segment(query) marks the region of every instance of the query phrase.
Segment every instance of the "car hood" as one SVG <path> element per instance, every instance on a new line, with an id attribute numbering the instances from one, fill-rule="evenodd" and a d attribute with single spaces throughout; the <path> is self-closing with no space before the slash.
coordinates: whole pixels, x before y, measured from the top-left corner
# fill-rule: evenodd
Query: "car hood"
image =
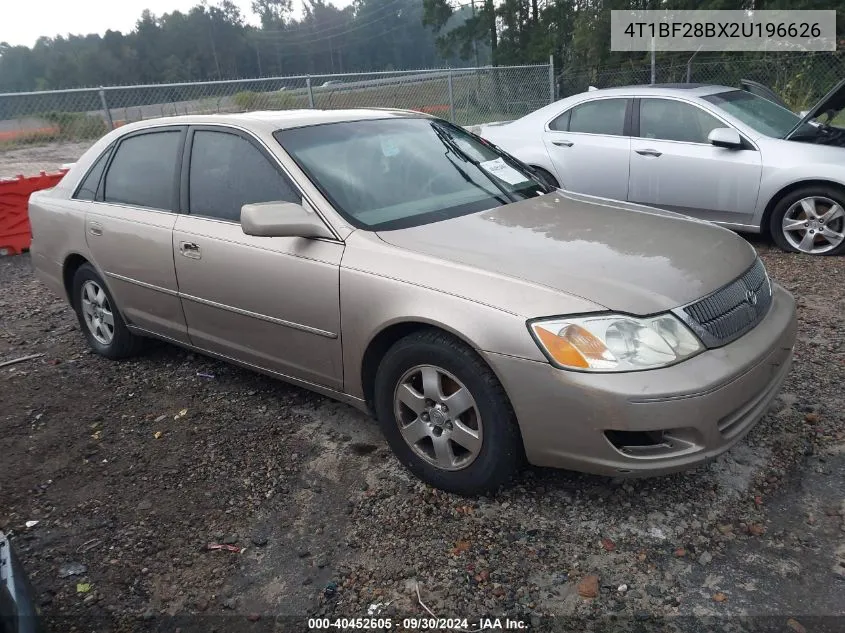
<path id="1" fill-rule="evenodd" d="M 805 124 L 826 112 L 831 111 L 838 114 L 845 106 L 845 78 L 839 82 L 807 112 L 804 116 L 792 129 L 784 138 L 789 139 L 793 138 L 796 134 Z"/>
<path id="2" fill-rule="evenodd" d="M 487 211 L 414 227 L 377 233 L 381 239 L 394 246 L 534 283 L 571 295 L 575 295 L 615 311 L 644 315 L 664 311 L 699 299 L 736 278 L 752 264 L 756 256 L 750 245 L 734 233 L 711 224 L 666 211 L 559 191 Z"/>

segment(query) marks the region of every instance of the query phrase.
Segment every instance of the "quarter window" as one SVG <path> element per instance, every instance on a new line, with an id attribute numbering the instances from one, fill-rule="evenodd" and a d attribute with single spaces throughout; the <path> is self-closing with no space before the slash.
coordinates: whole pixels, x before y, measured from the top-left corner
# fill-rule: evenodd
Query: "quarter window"
<path id="1" fill-rule="evenodd" d="M 640 99 L 640 137 L 647 138 L 695 143 L 708 143 L 708 136 L 712 129 L 726 127 L 721 121 L 697 107 L 683 102 L 666 99 Z"/>
<path id="2" fill-rule="evenodd" d="M 550 123 L 549 126 L 551 130 L 560 131 L 567 131 L 569 126 L 570 117 L 572 110 L 568 110 L 568 111 L 559 116 Z"/>
<path id="3" fill-rule="evenodd" d="M 93 201 L 95 199 L 99 183 L 109 156 L 111 153 L 111 146 L 97 160 L 83 180 L 78 189 L 74 197 L 79 200 Z"/>
<path id="4" fill-rule="evenodd" d="M 135 205 L 155 209 L 173 211 L 176 197 L 176 169 L 178 162 L 182 132 L 178 130 L 145 133 L 127 138 L 121 142 L 105 176 L 104 197 L 105 202 Z"/>
<path id="5" fill-rule="evenodd" d="M 257 147 L 243 137 L 232 133 L 200 130 L 194 133 L 191 151 L 189 196 L 189 209 L 191 214 L 212 217 L 236 222 L 240 220 L 241 207 L 246 204 L 277 201 L 301 203 L 302 199 L 291 182 L 276 169 Z"/>
<path id="6" fill-rule="evenodd" d="M 568 131 L 575 132 L 620 136 L 624 135 L 626 108 L 627 110 L 627 99 L 601 99 L 588 102 L 574 107 L 569 113 L 569 120 Z"/>

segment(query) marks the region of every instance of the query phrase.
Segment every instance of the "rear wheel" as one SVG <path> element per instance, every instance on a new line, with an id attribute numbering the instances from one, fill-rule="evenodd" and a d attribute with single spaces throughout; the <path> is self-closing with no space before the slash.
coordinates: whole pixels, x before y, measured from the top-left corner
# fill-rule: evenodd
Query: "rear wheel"
<path id="1" fill-rule="evenodd" d="M 492 372 L 474 351 L 452 336 L 436 330 L 416 332 L 399 341 L 387 352 L 378 369 L 375 384 L 375 410 L 384 435 L 398 459 L 423 481 L 442 489 L 464 495 L 475 495 L 492 491 L 508 481 L 519 468 L 523 455 L 521 440 L 513 411 L 504 390 Z"/>
<path id="2" fill-rule="evenodd" d="M 811 186 L 798 189 L 784 196 L 775 206 L 770 219 L 770 229 L 773 240 L 781 249 L 792 252 L 800 252 L 812 255 L 837 255 L 845 252 L 845 194 L 834 187 Z"/>
<path id="3" fill-rule="evenodd" d="M 72 292 L 73 306 L 76 312 L 83 333 L 92 349 L 102 356 L 112 359 L 126 358 L 139 352 L 143 345 L 143 339 L 131 333 L 126 326 L 110 293 L 99 275 L 91 265 L 86 263 L 80 266 L 73 277 Z"/>

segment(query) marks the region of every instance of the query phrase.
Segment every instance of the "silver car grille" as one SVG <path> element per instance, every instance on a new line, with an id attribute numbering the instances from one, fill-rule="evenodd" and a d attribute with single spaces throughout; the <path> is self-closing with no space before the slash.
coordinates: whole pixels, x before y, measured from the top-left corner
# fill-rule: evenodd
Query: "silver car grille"
<path id="1" fill-rule="evenodd" d="M 681 308 L 676 312 L 695 332 L 708 348 L 719 347 L 735 340 L 753 328 L 765 317 L 772 303 L 772 293 L 770 281 L 762 261 L 758 258 L 746 272 L 734 281 L 704 298 Z"/>

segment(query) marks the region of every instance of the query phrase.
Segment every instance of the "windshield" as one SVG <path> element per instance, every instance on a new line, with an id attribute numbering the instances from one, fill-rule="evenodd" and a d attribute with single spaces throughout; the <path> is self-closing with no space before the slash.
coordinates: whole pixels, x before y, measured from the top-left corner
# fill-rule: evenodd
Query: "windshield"
<path id="1" fill-rule="evenodd" d="M 785 137 L 799 121 L 800 117 L 794 113 L 766 99 L 742 90 L 735 90 L 701 97 L 723 111 L 739 120 L 763 135 L 779 138 Z"/>
<path id="2" fill-rule="evenodd" d="M 418 225 L 490 209 L 551 191 L 526 166 L 458 127 L 444 121 L 425 118 L 387 118 L 383 119 L 325 124 L 277 131 L 275 137 L 338 211 L 357 227 L 372 230 L 386 230 Z"/>

